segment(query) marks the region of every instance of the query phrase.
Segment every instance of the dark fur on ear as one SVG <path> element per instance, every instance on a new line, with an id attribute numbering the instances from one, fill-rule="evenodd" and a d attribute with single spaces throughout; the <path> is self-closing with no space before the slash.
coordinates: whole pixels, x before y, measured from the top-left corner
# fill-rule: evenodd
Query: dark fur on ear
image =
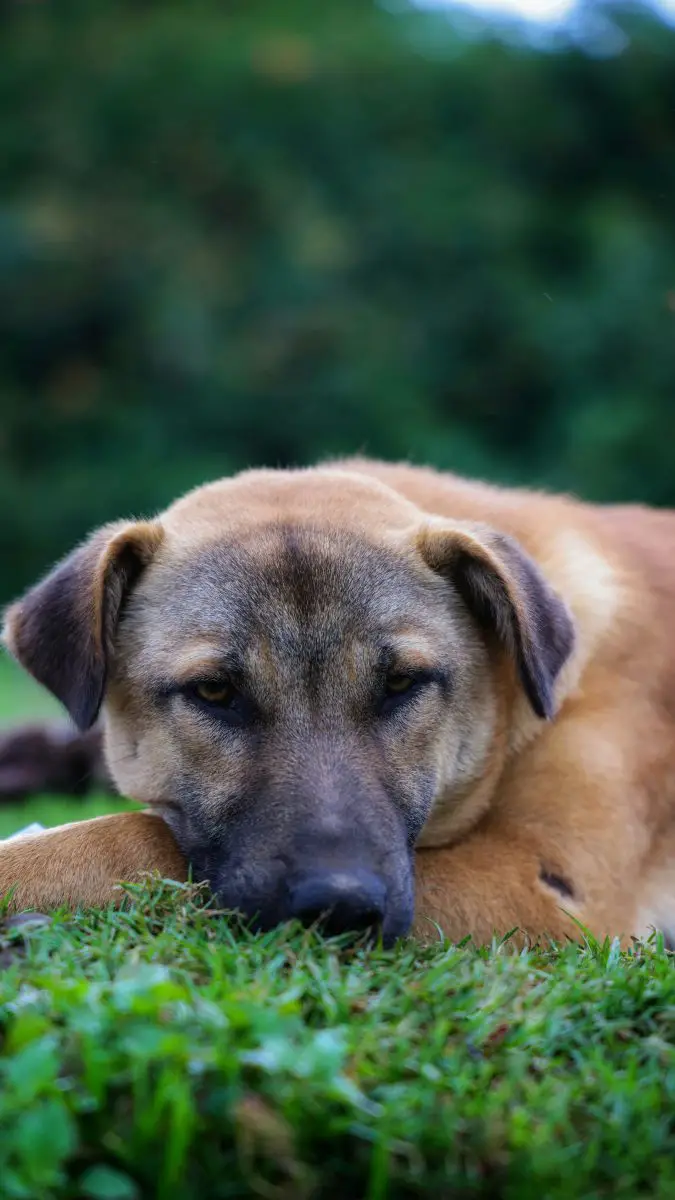
<path id="1" fill-rule="evenodd" d="M 517 541 L 490 528 L 469 525 L 426 529 L 420 537 L 420 549 L 429 566 L 450 578 L 480 624 L 493 631 L 500 643 L 515 660 L 525 692 L 536 715 L 549 720 L 555 712 L 554 687 L 557 676 L 572 651 L 574 643 L 574 623 L 568 608 L 547 582 L 537 566 Z"/>
<path id="2" fill-rule="evenodd" d="M 81 730 L 88 730 L 97 718 L 104 696 L 107 668 L 123 599 L 144 567 L 151 559 L 162 540 L 162 527 L 158 522 L 115 523 L 98 530 L 88 541 L 55 567 L 50 574 L 8 610 L 3 635 L 7 647 L 23 667 L 58 698 Z"/>

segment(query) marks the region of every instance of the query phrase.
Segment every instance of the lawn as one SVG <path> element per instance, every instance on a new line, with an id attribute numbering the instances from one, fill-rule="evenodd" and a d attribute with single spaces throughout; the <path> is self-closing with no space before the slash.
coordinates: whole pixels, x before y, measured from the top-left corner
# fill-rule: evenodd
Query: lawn
<path id="1" fill-rule="evenodd" d="M 612 944 L 515 952 L 508 943 L 486 949 L 443 943 L 423 950 L 409 942 L 390 952 L 353 947 L 290 928 L 258 937 L 239 930 L 199 889 L 157 881 L 128 889 L 123 911 L 56 915 L 51 921 L 0 922 L 0 1196 L 4 1197 L 177 1198 L 183 1200 L 252 1196 L 268 1198 L 501 1197 L 523 1199 L 675 1196 L 675 975 L 672 957 L 657 939 L 624 955 Z M 5 665 L 0 700 L 3 714 L 25 718 L 45 703 Z M 19 827 L 39 811 L 44 821 L 84 814 L 83 805 L 46 799 L 4 812 L 5 828 Z"/>

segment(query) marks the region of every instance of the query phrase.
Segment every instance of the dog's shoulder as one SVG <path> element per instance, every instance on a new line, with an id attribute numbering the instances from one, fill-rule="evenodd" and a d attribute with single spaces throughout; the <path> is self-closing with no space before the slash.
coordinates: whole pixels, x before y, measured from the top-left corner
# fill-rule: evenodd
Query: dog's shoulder
<path id="1" fill-rule="evenodd" d="M 393 463 L 355 457 L 332 462 L 330 466 L 376 479 L 413 503 L 424 512 L 443 517 L 484 522 L 509 533 L 509 514 L 515 514 L 519 506 L 531 498 L 547 499 L 541 494 L 523 489 L 506 488 L 490 483 L 466 478 L 450 472 L 443 472 L 429 467 L 400 462 Z"/>

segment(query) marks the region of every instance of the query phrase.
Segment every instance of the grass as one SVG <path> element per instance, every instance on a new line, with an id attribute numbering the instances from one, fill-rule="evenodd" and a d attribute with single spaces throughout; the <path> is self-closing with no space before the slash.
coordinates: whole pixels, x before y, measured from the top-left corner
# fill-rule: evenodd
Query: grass
<path id="1" fill-rule="evenodd" d="M 57 719 L 62 716 L 62 711 L 54 698 L 31 679 L 7 654 L 0 650 L 0 729 L 24 720 Z"/>
<path id="2" fill-rule="evenodd" d="M 672 957 L 657 937 L 625 954 L 610 942 L 516 952 L 508 942 L 485 949 L 442 943 L 428 949 L 405 942 L 393 951 L 352 947 L 292 928 L 254 937 L 218 911 L 201 889 L 156 880 L 128 889 L 122 911 L 63 913 L 27 924 L 0 917 L 0 1197 L 7 1198 L 89 1197 L 93 1200 L 196 1200 L 251 1196 L 273 1198 L 503 1197 L 507 1200 L 565 1200 L 675 1196 L 675 976 Z M 44 798 L 42 804 L 64 819 L 64 803 Z M 7 813 L 19 827 L 29 819 L 25 807 Z"/>

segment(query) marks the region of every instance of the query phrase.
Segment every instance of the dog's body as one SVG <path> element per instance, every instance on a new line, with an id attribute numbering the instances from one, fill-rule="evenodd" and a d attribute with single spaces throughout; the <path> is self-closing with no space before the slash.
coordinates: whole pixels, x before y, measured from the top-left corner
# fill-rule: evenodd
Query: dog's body
<path id="1" fill-rule="evenodd" d="M 651 926 L 675 932 L 675 656 L 668 623 L 675 590 L 675 513 L 583 505 L 569 499 L 495 488 L 420 469 L 359 461 L 295 472 L 253 472 L 197 490 L 155 521 L 104 529 L 9 612 L 6 637 L 15 656 L 63 701 L 83 729 L 91 725 L 104 704 L 108 764 L 119 788 L 153 810 L 79 823 L 0 847 L 0 893 L 17 884 L 14 905 L 103 904 L 114 898 L 116 882 L 150 870 L 185 879 L 188 858 L 228 904 L 270 925 L 291 915 L 307 920 L 327 909 L 338 914 L 337 928 L 381 923 L 388 940 L 408 930 L 412 915 L 412 851 L 415 846 L 415 930 L 424 936 L 435 921 L 449 938 L 483 941 L 517 927 L 530 937 L 579 935 L 573 916 L 599 936 L 645 934 Z"/>

